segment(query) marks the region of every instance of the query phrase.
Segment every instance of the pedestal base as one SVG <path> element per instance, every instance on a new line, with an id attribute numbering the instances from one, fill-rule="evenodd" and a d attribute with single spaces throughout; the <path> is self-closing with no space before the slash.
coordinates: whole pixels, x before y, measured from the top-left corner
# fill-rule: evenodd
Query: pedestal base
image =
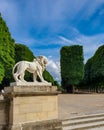
<path id="1" fill-rule="evenodd" d="M 11 85 L 9 86 L 19 86 L 17 87 L 22 86 L 30 86 L 28 87 L 33 86 L 52 86 L 52 84 L 48 82 L 47 83 L 43 82 L 14 82 L 9 84 Z"/>
<path id="2" fill-rule="evenodd" d="M 20 126 L 19 125 L 9 126 L 8 130 L 22 130 L 20 129 L 25 130 L 62 130 L 62 122 L 59 120 L 52 120 L 48 121 L 44 121 L 31 123 L 23 124 Z"/>
<path id="3" fill-rule="evenodd" d="M 58 120 L 58 109 L 57 94 L 56 87 L 54 86 L 18 86 L 20 87 L 14 86 L 16 87 L 13 86 L 5 88 L 5 93 L 8 98 L 10 98 L 10 104 L 9 121 L 9 130 L 44 130 L 48 130 L 48 126 L 50 130 L 62 130 L 54 128 L 59 124 L 56 123 L 60 122 Z M 38 128 L 40 129 L 37 129 Z"/>

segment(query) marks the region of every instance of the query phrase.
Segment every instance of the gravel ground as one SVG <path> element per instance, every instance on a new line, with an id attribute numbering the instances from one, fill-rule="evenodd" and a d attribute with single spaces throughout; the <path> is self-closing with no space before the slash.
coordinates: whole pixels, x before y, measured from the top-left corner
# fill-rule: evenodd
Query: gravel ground
<path id="1" fill-rule="evenodd" d="M 86 130 L 104 130 L 104 129 L 103 125 L 102 127 L 92 128 Z"/>
<path id="2" fill-rule="evenodd" d="M 93 114 L 104 113 L 104 94 L 59 94 L 58 97 L 58 108 L 59 114 L 58 112 L 59 118 L 60 119 L 65 119 L 76 116 L 85 115 Z"/>

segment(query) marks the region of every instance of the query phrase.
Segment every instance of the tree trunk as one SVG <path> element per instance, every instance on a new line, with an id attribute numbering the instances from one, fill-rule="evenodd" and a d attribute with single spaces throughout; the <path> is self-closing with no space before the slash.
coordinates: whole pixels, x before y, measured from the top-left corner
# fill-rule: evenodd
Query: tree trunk
<path id="1" fill-rule="evenodd" d="M 73 93 L 74 95 L 75 87 L 74 85 L 70 85 L 66 87 L 67 94 L 68 93 Z"/>

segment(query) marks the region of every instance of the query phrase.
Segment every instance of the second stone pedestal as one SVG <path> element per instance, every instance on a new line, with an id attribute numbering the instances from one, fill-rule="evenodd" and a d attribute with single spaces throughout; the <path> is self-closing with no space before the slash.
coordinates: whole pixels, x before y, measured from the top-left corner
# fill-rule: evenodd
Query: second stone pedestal
<path id="1" fill-rule="evenodd" d="M 61 125 L 58 120 L 58 111 L 57 94 L 56 87 L 54 86 L 18 86 L 20 87 L 14 86 L 12 86 L 10 87 L 5 88 L 5 91 L 8 98 L 9 96 L 10 101 L 10 105 L 9 120 L 9 129 L 12 130 L 22 130 L 20 129 L 27 130 L 26 127 L 27 125 L 29 129 L 29 130 L 33 130 L 32 127 L 32 125 L 29 126 L 31 123 L 35 125 L 35 123 L 44 122 L 45 120 L 48 124 L 48 121 L 51 122 L 51 121 L 54 122 L 54 120 L 57 120 L 60 125 Z M 58 130 L 56 129 L 61 130 L 61 126 L 60 126 L 56 128 L 55 129 L 55 124 L 53 128 L 49 130 Z M 52 124 L 50 122 L 50 125 L 54 125 Z M 34 130 L 35 130 L 35 126 L 34 125 Z M 45 130 L 47 129 L 48 130 L 48 128 L 45 128 Z M 58 128 L 60 127 L 60 129 Z M 40 128 L 41 130 L 41 127 Z"/>

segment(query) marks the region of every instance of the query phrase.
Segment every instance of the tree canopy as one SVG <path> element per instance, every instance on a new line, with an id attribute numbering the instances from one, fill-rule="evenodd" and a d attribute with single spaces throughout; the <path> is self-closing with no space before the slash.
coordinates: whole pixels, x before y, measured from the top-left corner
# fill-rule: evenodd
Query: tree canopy
<path id="1" fill-rule="evenodd" d="M 86 84 L 90 85 L 91 89 L 92 87 L 95 88 L 102 87 L 104 84 L 104 45 L 103 45 L 99 47 L 92 58 L 89 59 L 85 65 L 85 74 L 84 78 L 85 84 Z"/>
<path id="2" fill-rule="evenodd" d="M 53 86 L 54 84 L 54 80 L 51 74 L 46 70 L 43 72 L 43 76 L 45 80 L 52 83 Z"/>
<path id="3" fill-rule="evenodd" d="M 22 60 L 30 61 L 34 61 L 33 60 L 35 57 L 33 53 L 26 45 L 20 44 L 15 44 L 15 63 Z"/>
<path id="4" fill-rule="evenodd" d="M 0 14 L 0 83 L 1 83 L 3 79 L 9 79 L 7 78 L 11 79 L 11 71 L 15 61 L 14 58 L 15 54 L 14 50 L 15 44 L 14 39 L 12 38 L 8 28 L 5 22 L 1 16 Z"/>
<path id="5" fill-rule="evenodd" d="M 61 73 L 62 83 L 62 87 L 68 91 L 70 91 L 71 86 L 73 86 L 79 84 L 79 82 L 83 79 L 84 73 L 84 67 L 83 58 L 84 60 L 83 55 L 83 47 L 78 45 L 75 45 L 71 46 L 66 46 L 62 47 L 61 52 L 61 60 L 60 58 L 61 66 Z"/>

